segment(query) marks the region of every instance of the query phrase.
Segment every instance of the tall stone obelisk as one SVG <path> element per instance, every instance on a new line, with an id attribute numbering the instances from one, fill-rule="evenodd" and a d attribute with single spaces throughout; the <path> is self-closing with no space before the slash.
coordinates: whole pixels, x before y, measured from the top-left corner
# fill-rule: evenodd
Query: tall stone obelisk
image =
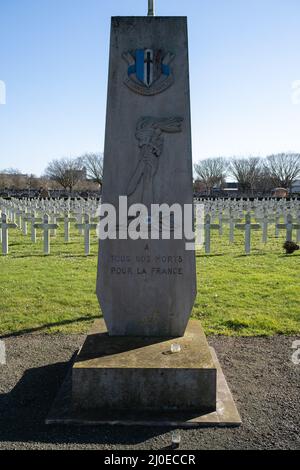
<path id="1" fill-rule="evenodd" d="M 113 207 L 122 215 L 114 238 L 100 239 L 97 292 L 105 321 L 97 320 L 76 357 L 72 370 L 72 395 L 71 410 L 63 411 L 61 418 L 52 417 L 48 422 L 72 422 L 88 424 L 109 423 L 154 425 L 159 424 L 193 426 L 197 424 L 238 424 L 240 419 L 220 368 L 218 374 L 220 392 L 217 400 L 217 361 L 214 357 L 199 322 L 189 319 L 196 293 L 195 252 L 186 249 L 186 235 L 178 238 L 176 216 L 157 220 L 147 212 L 154 204 L 177 205 L 180 211 L 193 205 L 187 22 L 185 17 L 150 17 L 112 17 L 111 39 L 102 207 Z M 158 238 L 120 238 L 135 222 L 119 205 L 119 196 L 128 197 L 128 205 L 142 204 L 147 213 L 146 234 L 156 225 Z M 171 239 L 163 239 L 164 226 L 169 224 L 172 234 Z M 153 13 L 153 2 L 149 2 L 149 13 Z"/>
<path id="2" fill-rule="evenodd" d="M 102 204 L 110 203 L 119 211 L 119 196 L 128 196 L 128 205 L 142 203 L 150 210 L 152 204 L 179 205 L 183 213 L 186 204 L 192 207 L 193 201 L 190 102 L 187 23 L 186 17 L 161 17 L 150 16 L 146 17 L 112 17 L 105 148 Z M 176 239 L 171 226 L 170 240 L 158 239 L 100 240 L 97 293 L 105 321 L 110 335 L 141 336 L 183 336 L 194 304 L 196 289 L 195 252 L 186 250 L 186 238 Z M 153 14 L 153 2 L 149 2 L 149 14 Z"/>

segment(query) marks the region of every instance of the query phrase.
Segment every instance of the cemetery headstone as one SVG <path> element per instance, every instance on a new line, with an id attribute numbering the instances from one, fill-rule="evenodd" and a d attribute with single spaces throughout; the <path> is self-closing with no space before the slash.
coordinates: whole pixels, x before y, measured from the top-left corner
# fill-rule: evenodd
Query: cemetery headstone
<path id="1" fill-rule="evenodd" d="M 9 223 L 7 220 L 7 215 L 4 213 L 2 213 L 0 226 L 2 237 L 2 253 L 3 255 L 7 255 L 8 253 L 8 240 L 9 238 L 8 233 L 8 229 L 15 228 L 17 228 L 17 224 L 13 223 Z"/>
<path id="2" fill-rule="evenodd" d="M 90 231 L 92 230 L 96 230 L 97 226 L 97 224 L 93 223 L 90 222 L 90 215 L 88 214 L 84 214 L 84 222 L 81 224 L 75 224 L 75 227 L 80 230 L 83 230 L 84 236 L 85 255 L 88 256 L 90 253 Z"/>
<path id="3" fill-rule="evenodd" d="M 277 228 L 280 229 L 285 229 L 286 231 L 286 241 L 291 242 L 293 237 L 293 231 L 294 229 L 299 230 L 300 228 L 300 224 L 294 224 L 292 214 L 288 213 L 285 218 L 286 220 L 287 221 L 283 224 L 277 224 Z"/>
<path id="4" fill-rule="evenodd" d="M 36 235 L 36 231 L 35 224 L 39 222 L 42 222 L 42 219 L 37 217 L 36 218 L 36 213 L 37 212 L 33 211 L 29 214 L 28 213 L 25 220 L 31 224 L 31 231 L 30 229 L 31 235 L 31 241 L 35 244 L 37 240 Z"/>
<path id="5" fill-rule="evenodd" d="M 218 230 L 220 229 L 220 225 L 218 224 L 211 224 L 211 218 L 210 214 L 206 214 L 205 219 L 205 252 L 206 254 L 210 254 L 211 250 L 211 230 Z"/>
<path id="6" fill-rule="evenodd" d="M 49 215 L 45 214 L 43 218 L 43 223 L 36 223 L 34 224 L 34 228 L 43 230 L 44 251 L 45 256 L 50 254 L 50 231 L 58 228 L 58 224 L 53 224 L 49 222 Z"/>
<path id="7" fill-rule="evenodd" d="M 27 210 L 23 211 L 21 217 L 22 231 L 23 235 L 27 236 L 28 231 L 27 226 L 27 215 L 26 211 Z"/>
<path id="8" fill-rule="evenodd" d="M 245 254 L 247 254 L 247 255 L 251 253 L 251 230 L 257 230 L 261 228 L 260 224 L 252 224 L 251 221 L 251 214 L 248 212 L 246 215 L 244 224 L 236 224 L 237 229 L 245 231 Z"/>
<path id="9" fill-rule="evenodd" d="M 63 217 L 59 217 L 57 218 L 57 222 L 63 222 L 64 224 L 64 239 L 66 243 L 69 243 L 70 239 L 70 223 L 76 221 L 76 219 L 75 217 L 71 217 L 69 212 L 66 212 Z"/>

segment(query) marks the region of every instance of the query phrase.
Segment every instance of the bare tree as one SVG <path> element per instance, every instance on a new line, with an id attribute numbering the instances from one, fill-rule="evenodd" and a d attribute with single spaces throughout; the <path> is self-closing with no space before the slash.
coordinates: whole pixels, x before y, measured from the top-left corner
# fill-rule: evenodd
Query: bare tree
<path id="1" fill-rule="evenodd" d="M 94 181 L 100 185 L 100 187 L 102 187 L 103 175 L 103 154 L 99 153 L 86 153 L 79 158 L 82 164 L 86 169 L 88 178 L 92 179 Z"/>
<path id="2" fill-rule="evenodd" d="M 225 158 L 219 157 L 217 158 L 211 158 L 200 161 L 196 164 L 194 166 L 195 171 L 199 180 L 205 185 L 207 195 L 209 195 L 214 186 L 218 186 L 220 187 L 224 184 L 228 168 L 228 162 Z"/>
<path id="3" fill-rule="evenodd" d="M 292 184 L 300 175 L 300 154 L 290 153 L 280 153 L 282 154 L 271 155 L 266 158 L 265 163 L 265 167 L 269 171 L 274 185 L 287 189 L 291 188 Z"/>
<path id="4" fill-rule="evenodd" d="M 9 184 L 7 176 L 5 173 L 0 171 L 0 188 L 3 189 L 8 188 L 9 186 Z"/>
<path id="5" fill-rule="evenodd" d="M 263 162 L 262 167 L 255 185 L 256 189 L 256 193 L 258 193 L 263 196 L 270 196 L 271 192 L 274 187 L 274 183 L 269 170 L 265 165 L 265 162 Z"/>
<path id="6" fill-rule="evenodd" d="M 15 168 L 8 168 L 1 171 L 1 173 L 9 175 L 20 175 L 22 174 L 20 170 Z"/>
<path id="7" fill-rule="evenodd" d="M 76 184 L 82 179 L 86 176 L 85 171 L 80 160 L 80 159 L 61 158 L 63 159 L 55 160 L 51 161 L 45 171 L 45 176 L 55 181 L 61 185 L 64 189 L 68 188 L 71 192 Z"/>
<path id="8" fill-rule="evenodd" d="M 10 189 L 22 189 L 26 188 L 26 183 L 27 175 L 22 174 L 20 170 L 13 168 L 10 168 L 6 169 L 1 172 L 2 176 L 2 182 L 6 185 L 4 186 Z"/>
<path id="9" fill-rule="evenodd" d="M 26 185 L 29 190 L 36 190 L 40 188 L 41 186 L 41 180 L 37 176 L 33 174 L 29 174 L 27 177 Z"/>
<path id="10" fill-rule="evenodd" d="M 232 158 L 230 162 L 230 172 L 235 179 L 238 183 L 239 187 L 239 191 L 246 195 L 250 193 L 253 195 L 254 190 L 257 189 L 257 185 L 260 175 L 262 166 L 261 163 L 261 159 L 258 157 L 250 157 L 248 158 Z"/>

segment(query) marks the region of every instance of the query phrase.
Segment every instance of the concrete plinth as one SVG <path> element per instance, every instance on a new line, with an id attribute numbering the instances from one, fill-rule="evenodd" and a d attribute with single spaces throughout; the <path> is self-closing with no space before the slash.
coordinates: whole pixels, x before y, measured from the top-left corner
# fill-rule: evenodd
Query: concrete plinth
<path id="1" fill-rule="evenodd" d="M 71 371 L 67 374 L 66 378 L 54 402 L 46 421 L 46 425 L 63 425 L 86 426 L 109 425 L 136 426 L 136 425 L 149 426 L 191 428 L 200 427 L 235 427 L 240 426 L 241 420 L 227 383 L 214 351 L 211 347 L 210 349 L 217 369 L 217 406 L 216 411 L 210 413 L 195 411 L 157 411 L 115 410 L 92 409 L 86 410 L 74 409 L 72 406 L 72 378 Z"/>
<path id="2" fill-rule="evenodd" d="M 160 340 L 156 337 L 155 343 L 148 338 L 131 338 L 130 347 L 124 338 L 115 338 L 114 348 L 104 332 L 104 322 L 96 321 L 92 331 L 76 358 L 55 400 L 46 420 L 46 424 L 60 425 L 92 426 L 105 424 L 131 426 L 137 425 L 146 426 L 169 426 L 186 428 L 214 426 L 222 427 L 240 426 L 241 419 L 214 350 L 208 347 L 204 334 L 198 322 L 191 321 L 184 338 Z M 157 378 L 159 384 L 163 386 L 157 402 L 152 399 L 149 381 L 145 380 L 142 392 L 149 400 L 154 409 L 141 409 L 145 403 L 144 399 L 140 399 L 140 409 L 135 406 L 129 409 L 129 403 L 137 402 L 137 386 L 141 393 L 143 371 L 141 367 L 143 356 L 147 358 L 148 372 L 153 386 L 153 377 Z M 114 383 L 110 371 L 114 370 L 114 378 L 118 377 L 118 371 L 123 372 L 119 377 L 126 378 L 126 369 L 129 375 L 130 367 L 141 371 L 135 374 L 139 381 L 130 383 L 128 374 L 126 382 L 130 389 L 120 391 L 120 378 Z M 175 361 L 180 372 L 190 373 L 199 380 L 189 380 L 186 387 L 177 381 L 173 386 L 179 391 L 170 390 L 170 378 L 176 380 Z M 101 383 L 96 383 L 97 369 L 101 378 L 101 368 L 105 384 L 111 388 L 105 388 L 106 397 L 97 396 L 101 391 Z M 179 343 L 183 348 L 182 352 L 173 355 L 169 353 L 171 342 Z M 159 373 L 168 374 L 169 369 L 173 371 L 166 382 L 159 379 Z M 109 396 L 116 402 L 123 405 L 124 409 L 113 408 L 109 400 Z M 166 383 L 171 398 L 167 398 L 164 389 Z M 119 359 L 119 369 L 113 369 L 112 365 Z M 158 385 L 154 383 L 155 387 L 153 392 L 157 398 Z M 202 390 L 206 399 L 197 394 L 197 390 Z M 200 382 L 200 376 L 206 383 L 208 390 Z M 92 387 L 97 386 L 98 393 L 96 397 Z M 168 409 L 172 400 L 175 405 L 173 409 Z M 104 407 L 97 404 L 104 403 L 109 406 Z M 161 369 L 157 368 L 156 360 L 160 365 Z M 159 407 L 168 405 L 164 410 Z M 182 397 L 182 402 L 179 401 L 178 396 Z M 98 369 L 101 361 L 102 367 Z"/>
<path id="3" fill-rule="evenodd" d="M 102 320 L 97 320 L 94 325 L 92 332 L 88 336 L 75 361 L 72 372 L 72 388 L 73 404 L 75 408 L 84 409 L 90 409 L 97 408 L 119 410 L 138 410 L 142 411 L 151 410 L 163 411 L 168 410 L 193 410 L 211 412 L 216 410 L 216 368 L 206 338 L 199 322 L 195 321 L 190 321 L 184 337 L 176 338 L 122 337 L 113 337 L 109 336 Z M 171 353 L 171 346 L 173 342 L 181 346 L 181 351 L 177 353 Z"/>

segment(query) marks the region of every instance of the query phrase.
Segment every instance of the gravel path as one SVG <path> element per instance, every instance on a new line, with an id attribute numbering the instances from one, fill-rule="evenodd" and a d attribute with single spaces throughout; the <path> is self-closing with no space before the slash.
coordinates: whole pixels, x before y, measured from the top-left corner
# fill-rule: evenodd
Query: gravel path
<path id="1" fill-rule="evenodd" d="M 102 426 L 94 428 L 66 427 L 46 427 L 44 421 L 68 368 L 68 362 L 85 337 L 81 335 L 26 335 L 18 337 L 5 339 L 7 354 L 7 366 L 0 365 L 0 449 L 103 449 L 107 450 L 136 449 L 158 450 L 169 447 L 171 440 L 171 430 L 163 428 L 131 428 Z M 272 338 L 240 338 L 210 337 L 209 342 L 215 348 L 241 415 L 243 422 L 242 427 L 234 429 L 204 429 L 182 430 L 182 449 L 188 450 L 203 449 L 300 449 L 300 365 L 294 365 L 291 360 L 293 340 L 298 338 L 280 336 Z"/>

